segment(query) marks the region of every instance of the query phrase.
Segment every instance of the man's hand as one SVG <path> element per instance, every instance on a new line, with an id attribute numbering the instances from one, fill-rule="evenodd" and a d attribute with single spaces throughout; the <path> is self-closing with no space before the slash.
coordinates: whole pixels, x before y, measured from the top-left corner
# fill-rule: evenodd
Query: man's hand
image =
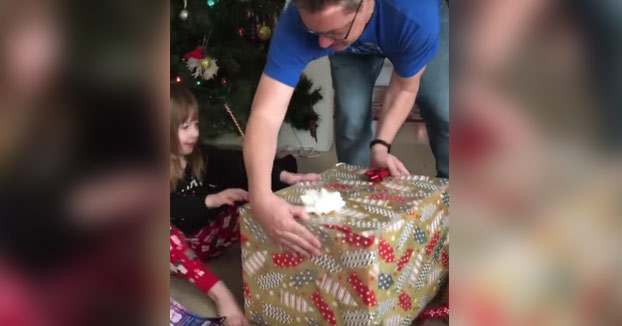
<path id="1" fill-rule="evenodd" d="M 294 88 L 263 74 L 259 83 L 252 107 L 247 127 L 247 132 L 244 141 L 244 157 L 248 178 L 249 189 L 251 194 L 250 203 L 253 215 L 273 241 L 285 249 L 303 257 L 309 257 L 320 254 L 320 243 L 309 230 L 297 222 L 295 218 L 307 219 L 307 215 L 303 207 L 291 205 L 271 192 L 271 170 L 276 148 L 278 132 L 286 113 Z"/>
<path id="2" fill-rule="evenodd" d="M 271 239 L 277 244 L 287 251 L 292 252 L 303 258 L 309 258 L 320 254 L 319 249 L 321 245 L 318 239 L 307 229 L 296 221 L 295 218 L 308 219 L 306 212 L 302 206 L 295 206 L 290 204 L 283 199 L 271 193 L 267 195 L 251 198 L 251 209 L 255 218 L 261 225 Z"/>
<path id="3" fill-rule="evenodd" d="M 227 189 L 216 194 L 206 196 L 205 203 L 208 208 L 216 208 L 225 205 L 235 205 L 235 202 L 248 201 L 248 194 L 244 189 Z"/>
<path id="4" fill-rule="evenodd" d="M 371 156 L 370 167 L 373 169 L 381 168 L 389 170 L 392 176 L 397 177 L 404 175 L 409 175 L 409 171 L 407 170 L 402 162 L 394 156 L 388 153 L 388 149 L 383 146 L 374 146 L 371 150 Z"/>

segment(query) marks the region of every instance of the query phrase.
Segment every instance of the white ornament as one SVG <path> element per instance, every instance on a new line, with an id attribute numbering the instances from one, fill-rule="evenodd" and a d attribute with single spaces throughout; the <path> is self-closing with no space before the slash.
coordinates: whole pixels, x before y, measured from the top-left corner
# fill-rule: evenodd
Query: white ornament
<path id="1" fill-rule="evenodd" d="M 217 60 L 209 57 L 205 57 L 204 59 L 188 58 L 186 64 L 189 70 L 191 71 L 194 78 L 201 78 L 205 80 L 209 80 L 213 78 L 217 75 L 219 67 L 216 65 Z M 203 61 L 207 59 L 211 63 L 208 65 L 203 64 Z"/>
<path id="2" fill-rule="evenodd" d="M 182 9 L 179 14 L 180 19 L 185 20 L 187 20 L 189 16 L 189 11 L 186 9 Z"/>

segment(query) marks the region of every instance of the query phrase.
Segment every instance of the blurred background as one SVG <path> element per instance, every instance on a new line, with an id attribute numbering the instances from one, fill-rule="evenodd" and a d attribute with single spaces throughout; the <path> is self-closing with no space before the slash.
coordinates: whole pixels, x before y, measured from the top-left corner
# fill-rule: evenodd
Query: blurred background
<path id="1" fill-rule="evenodd" d="M 145 1 L 92 1 L 2 0 L 0 4 L 0 325 L 130 325 L 151 324 L 152 313 L 159 311 L 161 321 L 165 319 L 166 307 L 152 309 L 154 304 L 166 305 L 168 286 L 165 242 L 156 240 L 166 232 L 168 181 L 166 128 L 168 124 L 168 5 Z"/>
<path id="2" fill-rule="evenodd" d="M 499 1 L 452 1 L 451 167 L 453 179 L 450 284 L 451 324 L 466 325 L 616 325 L 621 323 L 620 251 L 621 247 L 620 193 L 620 99 L 621 75 L 620 64 L 622 9 L 621 1 Z"/>

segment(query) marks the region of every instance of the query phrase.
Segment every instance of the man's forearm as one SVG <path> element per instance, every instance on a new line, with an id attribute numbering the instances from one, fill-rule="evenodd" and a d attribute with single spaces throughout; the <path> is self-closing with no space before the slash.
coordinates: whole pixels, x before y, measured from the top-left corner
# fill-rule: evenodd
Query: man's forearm
<path id="1" fill-rule="evenodd" d="M 277 136 L 287 110 L 288 104 L 293 92 L 293 88 L 279 82 L 263 74 L 260 80 L 253 103 L 244 142 L 244 158 L 248 179 L 249 193 L 251 201 L 255 198 L 260 198 L 266 194 L 271 193 L 271 180 L 273 164 L 277 145 Z"/>
<path id="2" fill-rule="evenodd" d="M 405 89 L 396 83 L 391 83 L 385 96 L 376 134 L 376 139 L 381 139 L 388 142 L 392 142 L 396 135 L 399 129 L 405 121 L 413 107 L 418 90 L 418 86 L 414 89 Z"/>
<path id="3" fill-rule="evenodd" d="M 271 192 L 271 171 L 273 167 L 273 160 L 276 152 L 277 138 L 279 127 L 262 115 L 262 112 L 253 112 L 250 117 L 244 142 L 244 158 L 246 170 L 248 177 L 249 192 L 251 196 L 264 194 Z"/>

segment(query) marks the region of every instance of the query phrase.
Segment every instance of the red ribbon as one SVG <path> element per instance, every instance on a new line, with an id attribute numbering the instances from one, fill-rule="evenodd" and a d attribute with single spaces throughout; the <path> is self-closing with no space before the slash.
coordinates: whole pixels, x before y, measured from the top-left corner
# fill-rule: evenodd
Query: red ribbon
<path id="1" fill-rule="evenodd" d="M 367 178 L 368 176 L 369 181 L 375 182 L 379 182 L 390 176 L 390 172 L 388 170 L 384 169 L 378 169 L 374 170 L 369 170 L 366 172 Z"/>

